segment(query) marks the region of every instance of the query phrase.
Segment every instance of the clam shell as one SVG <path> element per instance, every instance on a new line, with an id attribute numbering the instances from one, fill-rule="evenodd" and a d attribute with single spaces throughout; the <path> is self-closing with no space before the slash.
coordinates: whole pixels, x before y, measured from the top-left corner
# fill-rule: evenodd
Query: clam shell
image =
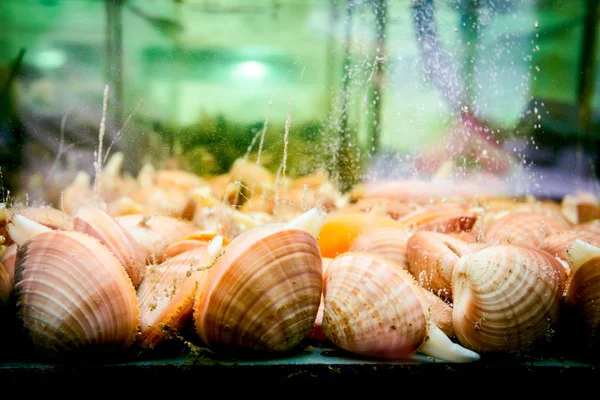
<path id="1" fill-rule="evenodd" d="M 13 289 L 14 279 L 14 271 L 17 249 L 17 245 L 13 244 L 5 249 L 4 253 L 0 259 L 0 307 L 7 304 Z"/>
<path id="2" fill-rule="evenodd" d="M 577 328 L 582 327 L 581 333 L 586 345 L 596 350 L 600 349 L 600 247 L 578 240 L 570 247 L 568 256 L 569 261 L 572 265 L 572 270 L 567 283 L 566 302 L 575 313 L 575 321 L 580 324 L 573 326 Z"/>
<path id="3" fill-rule="evenodd" d="M 184 240 L 179 240 L 171 244 L 166 248 L 164 252 L 167 259 L 175 257 L 180 254 L 196 249 L 204 249 L 208 246 L 208 242 L 199 240 L 191 239 L 182 239 Z"/>
<path id="4" fill-rule="evenodd" d="M 69 214 L 54 208 L 46 206 L 41 207 L 14 207 L 9 211 L 7 213 L 15 212 L 33 221 L 43 225 L 51 229 L 72 230 L 72 218 Z M 0 227 L 0 235 L 5 236 L 5 245 L 9 246 L 14 243 L 7 231 Z M 0 225 L 3 225 L 4 220 L 0 217 Z"/>
<path id="5" fill-rule="evenodd" d="M 91 186 L 91 177 L 85 171 L 79 171 L 75 177 L 73 182 L 64 189 L 62 199 L 62 208 L 67 214 L 72 215 L 75 213 L 80 206 L 90 204 L 93 199 L 93 194 Z"/>
<path id="6" fill-rule="evenodd" d="M 7 224 L 7 220 L 9 217 L 9 213 L 7 210 L 5 203 L 0 203 L 0 241 L 4 245 L 11 245 L 12 243 L 9 233 Z"/>
<path id="7" fill-rule="evenodd" d="M 533 247 L 539 247 L 547 236 L 561 231 L 570 229 L 570 225 L 560 220 L 546 217 L 540 214 L 524 212 L 506 214 L 490 222 L 484 233 L 485 242 L 489 244 L 518 244 Z"/>
<path id="8" fill-rule="evenodd" d="M 136 242 L 142 245 L 148 255 L 153 263 L 162 263 L 166 258 L 164 251 L 168 245 L 180 239 L 193 234 L 197 229 L 188 221 L 180 220 L 176 218 L 165 216 L 154 216 L 138 214 L 115 217 L 114 220 L 129 232 Z"/>
<path id="9" fill-rule="evenodd" d="M 186 191 L 176 187 L 167 187 L 152 186 L 148 187 L 142 187 L 134 192 L 130 193 L 128 197 L 134 202 L 143 206 L 147 211 L 145 212 L 164 216 L 171 216 L 175 218 L 181 217 L 186 207 L 188 199 Z"/>
<path id="10" fill-rule="evenodd" d="M 367 214 L 360 212 L 335 212 L 327 215 L 326 221 L 321 230 L 318 240 L 320 250 L 323 257 L 331 258 L 348 251 L 356 238 L 370 229 L 388 227 L 394 227 L 398 229 L 405 229 L 405 226 L 388 217 Z"/>
<path id="11" fill-rule="evenodd" d="M 200 177 L 192 173 L 183 170 L 167 169 L 155 171 L 153 178 L 153 183 L 158 186 L 169 189 L 170 188 L 175 188 L 185 192 L 200 186 L 207 186 L 207 183 Z"/>
<path id="12" fill-rule="evenodd" d="M 572 230 L 556 233 L 545 238 L 540 248 L 553 256 L 558 257 L 565 261 L 568 261 L 567 256 L 568 248 L 570 248 L 575 240 L 580 239 L 584 241 L 600 247 L 600 234 L 595 234 L 591 232 Z"/>
<path id="13" fill-rule="evenodd" d="M 138 342 L 143 348 L 152 348 L 156 346 L 171 334 L 176 334 L 192 316 L 193 306 L 196 290 L 201 287 L 207 270 L 203 262 L 205 258 L 208 246 L 195 248 L 177 255 L 172 258 L 167 259 L 164 263 L 150 267 L 145 278 L 138 289 L 138 295 L 141 318 L 141 335 Z"/>
<path id="14" fill-rule="evenodd" d="M 293 187 L 298 188 L 302 188 L 304 187 L 316 189 L 328 183 L 329 183 L 329 175 L 327 171 L 323 169 L 315 171 L 312 175 L 307 175 L 294 179 L 293 183 Z"/>
<path id="15" fill-rule="evenodd" d="M 467 205 L 448 203 L 443 204 L 429 205 L 408 214 L 398 219 L 398 222 L 403 224 L 410 229 L 414 231 L 422 230 L 446 233 L 471 230 L 479 215 Z"/>
<path id="16" fill-rule="evenodd" d="M 72 217 L 68 214 L 60 210 L 50 207 L 24 207 L 16 210 L 19 214 L 31 220 L 55 230 L 59 229 L 62 230 L 71 230 L 73 227 Z"/>
<path id="17" fill-rule="evenodd" d="M 214 239 L 217 235 L 213 233 L 207 232 L 199 232 L 194 234 L 172 243 L 165 250 L 165 254 L 167 258 L 171 258 L 176 256 L 179 254 L 198 248 L 206 248 L 209 242 Z M 229 242 L 228 238 L 223 237 L 221 238 L 223 245 L 227 245 Z"/>
<path id="18" fill-rule="evenodd" d="M 12 292 L 12 283 L 5 268 L 1 262 L 0 265 L 0 308 L 4 307 L 8 302 L 10 295 Z"/>
<path id="19" fill-rule="evenodd" d="M 407 240 L 407 257 L 408 269 L 411 273 L 419 282 L 421 286 L 437 294 L 444 299 L 452 301 L 452 275 L 454 267 L 459 258 L 473 251 L 471 247 L 466 243 L 449 235 L 435 232 L 422 231 L 414 234 Z"/>
<path id="20" fill-rule="evenodd" d="M 557 203 L 552 201 L 530 201 L 525 203 L 518 203 L 511 207 L 507 208 L 511 213 L 526 212 L 534 213 L 539 214 L 548 218 L 560 222 L 558 223 L 565 226 L 569 225 L 569 221 L 566 219 L 561 210 L 561 206 Z"/>
<path id="21" fill-rule="evenodd" d="M 457 338 L 463 346 L 473 350 L 484 352 L 515 351 L 528 350 L 543 341 L 551 338 L 559 317 L 559 311 L 566 278 L 566 273 L 561 263 L 548 253 L 534 248 L 516 245 L 496 245 L 484 248 L 461 258 L 455 266 L 453 276 L 453 324 Z"/>
<path id="22" fill-rule="evenodd" d="M 379 199 L 377 198 L 367 198 L 358 200 L 354 206 L 360 211 L 368 213 L 380 213 L 380 215 L 385 215 L 396 220 L 414 211 L 414 206 L 410 206 L 406 203 L 390 199 L 384 198 Z"/>
<path id="23" fill-rule="evenodd" d="M 428 290 L 424 289 L 422 291 L 423 296 L 422 301 L 422 305 L 428 310 L 431 320 L 447 337 L 455 337 L 454 329 L 452 323 L 452 307 L 445 301 L 435 294 Z"/>
<path id="24" fill-rule="evenodd" d="M 73 230 L 87 234 L 97 239 L 111 251 L 115 255 L 130 277 L 134 286 L 137 287 L 142 280 L 146 269 L 146 250 L 131 236 L 127 230 L 117 223 L 114 219 L 104 212 L 99 209 L 92 207 L 81 207 L 74 216 L 73 221 Z"/>
<path id="25" fill-rule="evenodd" d="M 600 203 L 598 199 L 594 194 L 587 192 L 581 192 L 574 195 L 565 195 L 560 205 L 563 216 L 572 224 L 580 224 L 592 221 L 596 219 L 600 218 Z"/>
<path id="26" fill-rule="evenodd" d="M 272 173 L 262 166 L 241 158 L 235 161 L 230 169 L 229 174 L 231 181 L 235 181 L 243 183 L 246 187 L 250 188 L 253 194 L 261 194 L 264 185 L 269 186 L 273 185 L 275 180 Z"/>
<path id="27" fill-rule="evenodd" d="M 205 290 L 197 292 L 194 307 L 194 320 L 197 332 L 205 344 L 211 347 L 232 346 L 238 348 L 267 351 L 287 351 L 298 345 L 311 329 L 317 313 L 321 296 L 322 280 L 322 262 L 317 243 L 314 237 L 306 231 L 297 229 L 287 229 L 285 224 L 270 224 L 250 229 L 232 240 L 207 274 Z"/>
<path id="28" fill-rule="evenodd" d="M 600 235 L 600 219 L 586 223 L 582 224 L 581 224 L 576 227 L 578 230 L 590 232 L 595 234 Z"/>
<path id="29" fill-rule="evenodd" d="M 14 281 L 14 270 L 16 261 L 17 249 L 17 244 L 13 244 L 8 246 L 0 260 L 0 263 L 2 263 L 10 279 L 11 283 L 15 282 Z"/>
<path id="30" fill-rule="evenodd" d="M 323 331 L 322 325 L 324 306 L 324 299 L 322 294 L 320 303 L 314 323 L 312 328 L 307 335 L 308 338 L 319 340 L 328 340 Z M 328 266 L 332 260 L 331 258 L 322 258 L 322 262 L 323 274 L 324 275 L 326 270 Z"/>
<path id="31" fill-rule="evenodd" d="M 362 253 L 346 253 L 335 258 L 330 264 L 324 276 L 324 305 L 323 330 L 328 339 L 337 346 L 347 351 L 363 356 L 394 359 L 408 357 L 417 351 L 425 339 L 427 332 L 427 317 L 415 287 L 419 287 L 407 271 L 392 268 L 384 257 Z"/>
<path id="32" fill-rule="evenodd" d="M 361 189 L 363 198 L 387 198 L 404 202 L 416 202 L 422 204 L 427 204 L 433 201 L 438 201 L 453 194 L 452 193 L 451 186 L 442 184 L 438 185 L 424 180 L 407 180 L 403 181 L 397 181 L 377 182 L 365 184 Z"/>
<path id="33" fill-rule="evenodd" d="M 140 317 L 137 299 L 133 285 L 125 270 L 113 254 L 96 239 L 78 232 L 54 231 L 39 234 L 18 249 L 15 271 L 14 293 L 17 299 L 17 312 L 34 345 L 39 349 L 51 352 L 70 351 L 101 345 L 105 347 L 125 348 L 133 343 L 139 327 Z"/>
<path id="34" fill-rule="evenodd" d="M 372 253 L 381 255 L 392 261 L 397 265 L 404 269 L 408 269 L 407 254 L 407 242 L 410 235 L 405 229 L 391 228 L 375 228 L 367 231 L 355 239 L 352 244 L 350 251 L 356 251 Z"/>

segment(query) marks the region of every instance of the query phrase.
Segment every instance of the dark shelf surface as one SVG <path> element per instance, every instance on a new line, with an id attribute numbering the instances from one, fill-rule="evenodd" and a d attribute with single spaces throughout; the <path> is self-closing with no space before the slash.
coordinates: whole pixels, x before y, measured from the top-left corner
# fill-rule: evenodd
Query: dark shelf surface
<path id="1" fill-rule="evenodd" d="M 200 379 L 204 382 L 232 384 L 229 389 L 240 388 L 244 385 L 266 385 L 270 387 L 283 387 L 304 390 L 319 384 L 334 385 L 345 390 L 376 384 L 380 389 L 397 387 L 402 382 L 414 385 L 427 385 L 434 389 L 439 385 L 496 385 L 499 381 L 507 384 L 494 388 L 494 392 L 509 391 L 518 384 L 535 385 L 540 392 L 554 393 L 555 385 L 576 384 L 579 389 L 595 387 L 600 376 L 600 361 L 585 361 L 569 358 L 544 358 L 520 355 L 485 355 L 477 362 L 460 364 L 445 362 L 419 354 L 403 360 L 383 360 L 362 358 L 328 347 L 321 348 L 309 345 L 289 354 L 264 358 L 247 356 L 237 358 L 203 349 L 193 355 L 186 353 L 155 358 L 150 354 L 124 360 L 100 361 L 0 361 L 0 386 L 6 388 L 37 384 L 45 390 L 62 390 L 72 384 L 94 385 L 99 391 L 98 382 L 109 382 L 113 385 L 128 385 L 132 382 L 191 381 Z M 151 386 L 136 387 L 136 393 L 153 393 L 161 387 Z"/>

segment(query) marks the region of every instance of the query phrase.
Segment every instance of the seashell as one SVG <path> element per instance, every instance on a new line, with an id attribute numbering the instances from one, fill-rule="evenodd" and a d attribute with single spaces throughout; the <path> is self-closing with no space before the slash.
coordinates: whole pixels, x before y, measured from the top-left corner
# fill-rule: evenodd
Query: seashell
<path id="1" fill-rule="evenodd" d="M 164 251 L 167 246 L 180 238 L 192 235 L 196 230 L 193 224 L 188 221 L 180 220 L 172 217 L 162 216 L 138 215 L 115 216 L 114 220 L 127 230 L 134 240 L 141 245 L 146 251 L 146 253 L 152 263 L 162 263 L 166 258 Z"/>
<path id="2" fill-rule="evenodd" d="M 597 235 L 600 235 L 600 219 L 586 223 L 577 225 L 576 228 L 577 229 L 581 231 L 584 231 L 593 233 Z"/>
<path id="3" fill-rule="evenodd" d="M 452 323 L 452 308 L 448 303 L 432 292 L 423 288 L 421 291 L 423 295 L 421 299 L 423 307 L 427 310 L 430 316 L 431 320 L 447 337 L 455 337 L 454 329 Z"/>
<path id="4" fill-rule="evenodd" d="M 236 181 L 241 183 L 245 186 L 249 188 L 252 195 L 262 193 L 264 187 L 269 188 L 274 184 L 275 180 L 271 172 L 259 164 L 254 163 L 242 158 L 238 158 L 232 165 L 229 172 L 230 181 Z"/>
<path id="5" fill-rule="evenodd" d="M 91 179 L 90 175 L 83 171 L 79 171 L 70 185 L 65 188 L 62 197 L 62 208 L 68 215 L 73 215 L 80 206 L 84 205 L 91 204 L 93 196 L 93 192 L 91 186 Z"/>
<path id="6" fill-rule="evenodd" d="M 87 234 L 97 239 L 111 251 L 115 255 L 130 277 L 134 287 L 138 286 L 142 280 L 146 269 L 146 250 L 133 238 L 129 232 L 106 213 L 97 208 L 84 206 L 79 208 L 73 219 L 73 230 Z"/>
<path id="7" fill-rule="evenodd" d="M 323 331 L 322 325 L 324 306 L 324 299 L 321 294 L 321 300 L 313 326 L 309 332 L 308 331 L 307 337 L 313 339 L 325 341 L 327 339 Z M 329 258 L 322 258 L 322 262 L 323 276 L 327 268 L 333 259 Z"/>
<path id="8" fill-rule="evenodd" d="M 213 232 L 232 239 L 239 235 L 242 232 L 257 225 L 257 221 L 221 202 L 212 195 L 210 189 L 204 188 L 199 188 L 190 191 L 187 209 L 190 210 L 190 203 L 194 203 L 193 210 L 193 221 L 196 226 L 205 231 Z"/>
<path id="9" fill-rule="evenodd" d="M 469 231 L 475 223 L 481 210 L 472 208 L 466 205 L 447 203 L 442 204 L 429 205 L 405 215 L 397 220 L 409 229 L 415 231 L 424 230 L 445 233 L 463 231 Z"/>
<path id="10" fill-rule="evenodd" d="M 374 213 L 378 215 L 384 215 L 396 220 L 416 210 L 414 206 L 410 206 L 406 203 L 395 200 L 384 198 L 364 198 L 357 201 L 354 206 L 359 211 L 370 213 Z"/>
<path id="11" fill-rule="evenodd" d="M 574 230 L 569 230 L 556 233 L 545 238 L 540 248 L 554 256 L 568 262 L 567 254 L 569 249 L 577 238 L 596 246 L 600 246 L 600 234 L 595 234 L 590 232 Z"/>
<path id="12" fill-rule="evenodd" d="M 44 206 L 42 207 L 14 207 L 9 210 L 6 209 L 4 204 L 0 204 L 0 231 L 0 235 L 4 236 L 5 240 L 4 244 L 8 246 L 14 243 L 8 232 L 5 221 L 10 220 L 12 214 L 16 213 L 22 215 L 28 219 L 43 225 L 53 230 L 57 229 L 68 230 L 72 230 L 72 217 L 64 212 L 51 207 Z"/>
<path id="13" fill-rule="evenodd" d="M 22 208 L 16 208 L 15 211 L 19 214 L 31 220 L 41 224 L 54 230 L 60 229 L 61 230 L 71 230 L 73 226 L 72 217 L 67 213 L 51 207 L 26 207 Z"/>
<path id="14" fill-rule="evenodd" d="M 142 214 L 150 212 L 147 207 L 134 201 L 130 198 L 126 196 L 123 196 L 107 205 L 107 213 L 112 217 L 135 214 Z"/>
<path id="15" fill-rule="evenodd" d="M 473 228 L 470 232 L 463 231 L 455 232 L 451 232 L 447 234 L 466 243 L 473 244 L 478 243 L 477 235 L 473 233 Z"/>
<path id="16" fill-rule="evenodd" d="M 527 351 L 551 337 L 559 319 L 559 310 L 566 280 L 566 273 L 562 264 L 548 253 L 537 249 L 519 245 L 494 245 L 479 250 L 462 258 L 456 263 L 453 274 L 452 288 L 453 300 L 453 324 L 456 335 L 460 343 L 467 348 L 481 352 L 505 352 Z"/>
<path id="17" fill-rule="evenodd" d="M 171 243 L 164 251 L 167 259 L 177 256 L 179 254 L 198 248 L 207 248 L 209 242 L 218 236 L 221 240 L 224 246 L 230 243 L 228 239 L 210 232 L 199 232 Z"/>
<path id="18" fill-rule="evenodd" d="M 217 236 L 210 243 L 203 247 L 197 247 L 170 258 L 160 265 L 152 266 L 138 290 L 141 319 L 141 333 L 138 343 L 142 348 L 153 348 L 171 335 L 176 334 L 192 316 L 194 299 L 198 288 L 203 288 L 203 281 L 207 271 L 220 251 L 223 243 L 223 237 Z"/>
<path id="19" fill-rule="evenodd" d="M 415 202 L 421 204 L 427 204 L 433 201 L 438 201 L 448 197 L 452 191 L 450 185 L 436 184 L 427 181 L 414 179 L 414 180 L 378 182 L 364 184 L 361 190 L 363 198 L 387 198 L 403 202 Z"/>
<path id="20" fill-rule="evenodd" d="M 99 198 L 106 202 L 110 202 L 137 189 L 137 183 L 133 177 L 129 176 L 121 177 L 121 171 L 125 156 L 122 152 L 115 152 L 107 161 L 98 174 L 97 187 Z"/>
<path id="21" fill-rule="evenodd" d="M 12 240 L 10 237 L 8 230 L 7 221 L 10 217 L 9 212 L 6 207 L 5 203 L 0 203 L 0 243 L 7 246 L 12 244 Z"/>
<path id="22" fill-rule="evenodd" d="M 407 271 L 390 266 L 389 261 L 380 256 L 357 252 L 351 252 L 336 257 L 330 264 L 324 276 L 324 306 L 323 329 L 328 339 L 337 346 L 345 350 L 362 356 L 392 359 L 405 358 L 419 352 L 451 362 L 463 362 L 474 361 L 480 358 L 477 354 L 454 343 L 431 321 L 427 299 L 423 297 L 422 290 L 412 276 Z"/>
<path id="23" fill-rule="evenodd" d="M 335 212 L 328 215 L 322 228 L 318 240 L 319 246 L 323 257 L 333 258 L 340 254 L 348 251 L 356 238 L 371 229 L 377 228 L 390 227 L 398 229 L 405 229 L 405 226 L 390 218 L 376 215 L 371 215 L 360 212 Z"/>
<path id="24" fill-rule="evenodd" d="M 304 188 L 305 186 L 310 189 L 316 189 L 328 183 L 330 183 L 329 178 L 329 174 L 325 169 L 321 169 L 316 171 L 309 175 L 307 175 L 294 179 L 293 184 L 293 188 Z"/>
<path id="25" fill-rule="evenodd" d="M 574 225 L 589 222 L 594 220 L 600 218 L 600 202 L 594 194 L 587 192 L 582 192 L 575 195 L 565 195 L 562 200 L 560 205 L 562 214 L 568 221 L 570 223 Z"/>
<path id="26" fill-rule="evenodd" d="M 405 229 L 391 228 L 375 228 L 366 231 L 355 239 L 350 247 L 350 251 L 358 251 L 379 254 L 392 261 L 404 269 L 408 269 L 408 265 L 406 257 L 406 248 L 408 239 L 411 235 Z"/>
<path id="27" fill-rule="evenodd" d="M 178 188 L 168 187 L 151 186 L 149 187 L 142 187 L 134 192 L 130 193 L 128 197 L 135 203 L 142 205 L 147 211 L 147 212 L 163 216 L 169 216 L 177 218 L 181 217 L 187 204 L 187 192 Z"/>
<path id="28" fill-rule="evenodd" d="M 184 192 L 188 192 L 195 188 L 209 185 L 202 178 L 190 172 L 177 169 L 166 169 L 155 172 L 153 181 L 154 185 L 165 188 L 175 188 Z"/>
<path id="29" fill-rule="evenodd" d="M 0 309 L 7 305 L 12 291 L 12 283 L 6 269 L 0 261 Z"/>
<path id="30" fill-rule="evenodd" d="M 236 185 L 234 191 L 231 191 L 229 186 L 232 180 L 229 174 L 221 174 L 216 176 L 207 178 L 207 181 L 210 187 L 210 192 L 215 198 L 220 199 L 223 203 L 231 205 L 235 203 L 236 197 L 239 197 L 239 191 L 243 188 L 239 185 Z"/>
<path id="31" fill-rule="evenodd" d="M 0 306 L 7 304 L 14 284 L 14 271 L 17 249 L 17 244 L 13 244 L 7 247 L 0 245 Z"/>
<path id="32" fill-rule="evenodd" d="M 562 221 L 546 217 L 539 214 L 527 212 L 505 214 L 490 222 L 484 233 L 485 242 L 489 244 L 518 244 L 533 247 L 539 247 L 547 236 L 565 230 L 569 230 L 570 226 Z"/>
<path id="33" fill-rule="evenodd" d="M 557 220 L 561 224 L 566 226 L 570 223 L 565 217 L 561 210 L 561 206 L 553 201 L 529 201 L 525 203 L 519 203 L 508 209 L 511 213 L 520 212 L 529 212 L 539 214 L 553 220 Z"/>
<path id="34" fill-rule="evenodd" d="M 567 284 L 566 298 L 566 303 L 575 311 L 580 323 L 583 328 L 581 331 L 585 340 L 586 345 L 597 351 L 600 335 L 600 247 L 577 239 L 569 249 L 568 254 L 568 260 L 572 267 Z"/>
<path id="35" fill-rule="evenodd" d="M 459 258 L 472 252 L 470 245 L 449 235 L 435 232 L 422 231 L 414 233 L 408 240 L 406 246 L 408 269 L 413 276 L 418 280 L 421 286 L 437 294 L 444 299 L 452 301 L 452 275 L 454 267 Z"/>
<path id="36" fill-rule="evenodd" d="M 51 232 L 51 229 L 34 221 L 28 219 L 18 214 L 14 214 L 11 218 L 8 224 L 8 228 L 9 234 L 17 245 L 22 245 L 35 236 L 42 233 Z"/>
<path id="37" fill-rule="evenodd" d="M 96 239 L 78 232 L 64 231 L 42 232 L 18 247 L 14 291 L 17 301 L 17 313 L 34 345 L 39 349 L 50 353 L 77 350 L 99 346 L 103 348 L 125 348 L 132 344 L 138 331 L 140 320 L 138 304 L 133 284 L 122 266 L 112 253 Z"/>
<path id="38" fill-rule="evenodd" d="M 194 305 L 194 321 L 197 332 L 204 343 L 211 348 L 231 347 L 263 351 L 284 352 L 290 350 L 301 342 L 312 328 L 320 303 L 322 284 L 322 261 L 315 237 L 321 228 L 324 218 L 317 209 L 312 209 L 287 224 L 276 223 L 252 228 L 232 240 L 207 274 L 204 290 L 198 290 Z"/>

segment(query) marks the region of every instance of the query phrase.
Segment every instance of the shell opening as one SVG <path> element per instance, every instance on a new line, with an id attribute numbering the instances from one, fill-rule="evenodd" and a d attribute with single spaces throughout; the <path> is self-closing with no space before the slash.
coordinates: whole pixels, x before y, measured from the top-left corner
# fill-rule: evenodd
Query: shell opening
<path id="1" fill-rule="evenodd" d="M 318 208 L 315 207 L 304 213 L 298 216 L 287 223 L 286 228 L 289 229 L 295 229 L 304 230 L 311 234 L 315 239 L 318 239 L 321 229 L 325 222 L 326 214 L 320 212 Z"/>
<path id="2" fill-rule="evenodd" d="M 567 251 L 567 257 L 571 266 L 571 273 L 575 273 L 579 267 L 585 264 L 592 259 L 600 257 L 600 247 L 595 246 L 585 242 L 580 239 L 576 239 L 571 247 Z"/>
<path id="3" fill-rule="evenodd" d="M 151 187 L 153 184 L 153 179 L 154 169 L 152 165 L 150 164 L 145 164 L 140 170 L 137 177 L 137 180 L 140 186 L 146 188 Z"/>
<path id="4" fill-rule="evenodd" d="M 76 175 L 75 179 L 72 183 L 73 186 L 85 188 L 89 188 L 89 187 L 91 183 L 91 178 L 89 174 L 84 171 L 79 171 Z"/>
<path id="5" fill-rule="evenodd" d="M 577 224 L 579 219 L 578 216 L 577 204 L 577 200 L 574 196 L 570 195 L 565 195 L 561 203 L 561 212 L 567 221 L 572 224 Z"/>
<path id="6" fill-rule="evenodd" d="M 9 223 L 8 229 L 10 236 L 15 243 L 20 246 L 24 244 L 33 237 L 39 234 L 52 231 L 53 230 L 41 224 L 40 224 L 20 215 L 15 214 Z"/>
<path id="7" fill-rule="evenodd" d="M 480 359 L 480 355 L 453 342 L 436 326 L 430 322 L 428 329 L 428 336 L 418 351 L 429 356 L 437 358 L 444 361 L 458 363 L 463 363 L 476 361 Z"/>
<path id="8" fill-rule="evenodd" d="M 118 178 L 124 161 L 124 156 L 122 152 L 115 152 L 109 159 L 104 168 L 104 173 L 108 176 L 112 178 Z"/>
<path id="9" fill-rule="evenodd" d="M 218 235 L 213 238 L 210 242 L 207 248 L 206 256 L 206 260 L 205 265 L 211 265 L 214 263 L 221 252 L 224 242 L 224 236 Z"/>

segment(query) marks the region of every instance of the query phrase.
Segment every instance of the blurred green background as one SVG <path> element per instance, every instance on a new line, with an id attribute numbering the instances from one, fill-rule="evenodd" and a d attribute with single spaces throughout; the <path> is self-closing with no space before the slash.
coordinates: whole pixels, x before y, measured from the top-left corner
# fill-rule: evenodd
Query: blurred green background
<path id="1" fill-rule="evenodd" d="M 5 186 L 15 189 L 26 186 L 31 193 L 51 181 L 64 186 L 80 168 L 92 172 L 93 152 L 97 147 L 104 86 L 109 84 L 109 97 L 106 147 L 127 153 L 125 169 L 135 174 L 145 161 L 157 166 L 179 166 L 201 174 L 214 174 L 226 171 L 235 158 L 244 156 L 252 143 L 250 157 L 254 157 L 267 121 L 263 163 L 274 172 L 281 165 L 286 119 L 290 118 L 288 174 L 303 175 L 321 168 L 339 172 L 340 159 L 352 172 L 349 180 L 358 180 L 374 154 L 393 153 L 408 158 L 441 139 L 457 116 L 423 70 L 411 12 L 412 1 L 243 0 L 138 0 L 116 1 L 86 0 L 5 0 L 0 3 L 0 82 L 5 94 L 2 104 L 2 153 L 0 161 Z M 586 14 L 597 20 L 597 6 L 586 0 L 561 1 L 459 0 L 435 2 L 435 19 L 441 45 L 458 67 L 474 112 L 505 136 L 525 138 L 527 143 L 568 145 L 585 138 L 594 146 L 597 140 L 596 117 L 600 94 L 594 79 L 597 74 L 597 40 L 585 49 L 584 30 Z M 581 123 L 583 59 L 593 70 L 585 76 L 588 93 L 586 122 Z"/>

